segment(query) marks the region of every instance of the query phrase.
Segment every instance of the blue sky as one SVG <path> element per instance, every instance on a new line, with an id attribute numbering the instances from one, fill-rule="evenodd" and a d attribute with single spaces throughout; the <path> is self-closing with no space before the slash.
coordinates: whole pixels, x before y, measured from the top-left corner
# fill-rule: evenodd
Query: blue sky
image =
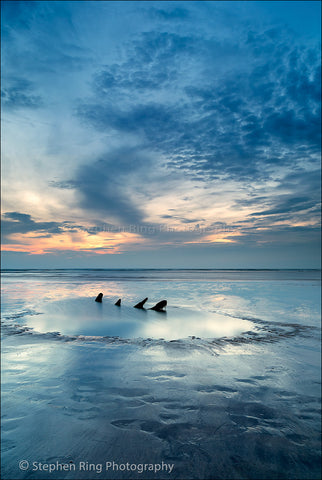
<path id="1" fill-rule="evenodd" d="M 3 1 L 2 6 L 2 194 L 3 268 L 79 267 L 288 268 L 320 268 L 320 164 L 321 136 L 320 1 L 257 2 L 189 2 Z"/>

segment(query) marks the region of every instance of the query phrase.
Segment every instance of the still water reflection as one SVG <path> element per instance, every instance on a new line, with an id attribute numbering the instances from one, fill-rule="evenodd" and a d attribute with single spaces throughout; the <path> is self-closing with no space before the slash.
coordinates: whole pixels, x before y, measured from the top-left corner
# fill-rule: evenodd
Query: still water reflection
<path id="1" fill-rule="evenodd" d="M 254 328 L 253 323 L 242 319 L 229 317 L 217 313 L 203 312 L 168 305 L 166 312 L 158 312 L 146 309 L 136 309 L 131 306 L 122 305 L 118 307 L 108 300 L 104 300 L 101 304 L 96 302 L 91 298 L 82 298 L 78 298 L 50 301 L 39 310 L 41 314 L 28 317 L 28 325 L 41 332 L 57 331 L 65 335 L 112 336 L 118 336 L 124 338 L 161 338 L 168 340 L 197 336 L 203 338 L 216 338 L 226 336 L 234 336 Z"/>

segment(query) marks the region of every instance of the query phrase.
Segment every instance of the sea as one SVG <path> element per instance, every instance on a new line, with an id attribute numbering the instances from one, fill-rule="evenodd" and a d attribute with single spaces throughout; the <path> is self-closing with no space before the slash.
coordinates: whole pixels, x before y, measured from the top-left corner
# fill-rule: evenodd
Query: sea
<path id="1" fill-rule="evenodd" d="M 18 269 L 2 271 L 1 337 L 2 347 L 1 391 L 2 395 L 1 446 L 1 475 L 3 479 L 198 479 L 202 480 L 277 479 L 321 479 L 321 270 L 113 269 Z M 160 300 L 168 301 L 164 312 L 150 310 Z M 143 309 L 132 308 L 147 297 Z M 94 302 L 98 293 L 103 293 L 102 303 Z M 114 305 L 121 298 L 121 306 Z"/>

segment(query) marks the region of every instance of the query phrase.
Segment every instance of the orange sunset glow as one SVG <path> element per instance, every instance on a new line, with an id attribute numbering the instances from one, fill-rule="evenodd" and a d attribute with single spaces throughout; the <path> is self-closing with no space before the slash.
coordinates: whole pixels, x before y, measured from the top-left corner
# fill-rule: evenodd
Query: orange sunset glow
<path id="1" fill-rule="evenodd" d="M 140 234 L 128 232 L 99 232 L 94 235 L 86 231 L 80 230 L 73 232 L 66 231 L 59 234 L 45 235 L 40 235 L 35 233 L 15 234 L 10 235 L 10 243 L 3 247 L 3 251 L 20 252 L 24 252 L 36 255 L 62 251 L 73 251 L 92 252 L 99 255 L 106 254 L 118 254 L 134 245 L 148 248 L 153 246 L 153 236 L 146 238 Z M 223 243 L 235 243 L 233 237 L 241 236 L 241 232 L 218 232 L 204 235 L 199 233 L 194 240 L 181 240 L 180 244 L 200 244 Z M 183 233 L 177 226 L 173 231 L 169 230 L 167 234 Z M 173 243 L 165 237 L 162 244 L 167 245 Z"/>
<path id="2" fill-rule="evenodd" d="M 22 252 L 26 252 L 30 254 L 42 254 L 52 252 L 67 251 L 65 250 L 73 251 L 94 252 L 97 254 L 119 254 L 122 248 L 138 242 L 143 241 L 139 235 L 126 232 L 114 233 L 109 233 L 108 236 L 103 232 L 93 235 L 83 231 L 79 231 L 76 233 L 70 233 L 66 232 L 61 234 L 55 234 L 49 237 L 45 236 L 42 237 L 33 233 L 21 234 L 15 234 L 11 235 L 10 239 L 13 243 L 4 246 L 4 251 Z"/>

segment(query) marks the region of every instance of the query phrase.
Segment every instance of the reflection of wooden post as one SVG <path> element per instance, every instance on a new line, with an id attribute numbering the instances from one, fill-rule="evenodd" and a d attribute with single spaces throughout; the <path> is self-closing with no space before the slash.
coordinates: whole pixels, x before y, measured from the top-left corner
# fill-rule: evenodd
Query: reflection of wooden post
<path id="1" fill-rule="evenodd" d="M 114 304 L 117 306 L 121 306 L 121 299 L 117 299 L 119 300 Z"/>
<path id="2" fill-rule="evenodd" d="M 95 300 L 97 302 L 102 303 L 103 293 L 99 293 Z"/>

